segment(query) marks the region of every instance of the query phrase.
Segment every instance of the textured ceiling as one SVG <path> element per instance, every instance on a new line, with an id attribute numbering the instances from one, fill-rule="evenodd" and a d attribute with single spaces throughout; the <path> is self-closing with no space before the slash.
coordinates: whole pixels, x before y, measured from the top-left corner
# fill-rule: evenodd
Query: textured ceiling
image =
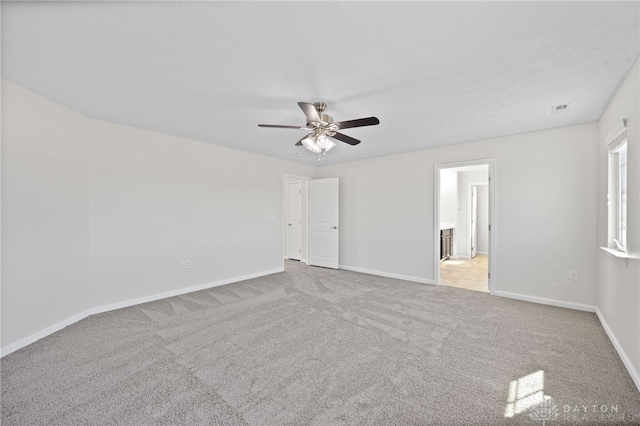
<path id="1" fill-rule="evenodd" d="M 336 121 L 377 115 L 381 125 L 343 131 L 364 142 L 355 147 L 340 143 L 321 160 L 323 165 L 513 134 L 597 121 L 639 54 L 639 2 L 132 2 L 2 2 L 2 77 L 92 117 L 311 164 L 318 164 L 318 156 L 293 144 L 305 134 L 304 130 L 258 128 L 257 123 L 304 125 L 306 119 L 296 103 L 324 101 Z M 551 105 L 571 103 L 569 111 L 552 116 Z"/>

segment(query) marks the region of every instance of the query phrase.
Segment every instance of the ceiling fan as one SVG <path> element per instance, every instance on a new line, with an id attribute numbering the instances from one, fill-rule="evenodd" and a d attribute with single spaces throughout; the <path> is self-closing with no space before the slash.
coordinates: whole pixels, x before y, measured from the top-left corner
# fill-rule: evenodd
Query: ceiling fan
<path id="1" fill-rule="evenodd" d="M 312 131 L 297 142 L 296 145 L 301 145 L 315 153 L 326 152 L 336 145 L 330 138 L 336 139 L 351 145 L 357 145 L 361 141 L 339 132 L 337 130 L 375 125 L 379 124 L 379 119 L 375 117 L 370 117 L 338 122 L 334 122 L 332 117 L 324 113 L 328 104 L 321 102 L 313 103 L 303 102 L 298 102 L 298 104 L 306 116 L 307 122 L 306 126 L 280 125 L 258 124 L 259 127 L 302 129 L 311 129 Z"/>

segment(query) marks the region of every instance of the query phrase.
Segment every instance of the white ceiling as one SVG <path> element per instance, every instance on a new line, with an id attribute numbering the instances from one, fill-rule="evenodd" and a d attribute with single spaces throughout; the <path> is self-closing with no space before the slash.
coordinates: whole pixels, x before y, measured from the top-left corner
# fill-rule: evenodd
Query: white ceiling
<path id="1" fill-rule="evenodd" d="M 318 156 L 293 145 L 305 134 L 304 130 L 258 128 L 257 123 L 305 125 L 305 117 L 296 102 L 328 102 L 327 112 L 337 121 L 377 115 L 381 125 L 343 131 L 363 142 L 355 147 L 340 143 L 321 160 L 323 165 L 494 137 L 597 121 L 639 54 L 639 2 L 171 2 L 83 2 L 7 3 L 2 1 L 2 77 L 89 116 L 318 166 Z M 569 111 L 551 116 L 551 105 L 571 103 Z"/>

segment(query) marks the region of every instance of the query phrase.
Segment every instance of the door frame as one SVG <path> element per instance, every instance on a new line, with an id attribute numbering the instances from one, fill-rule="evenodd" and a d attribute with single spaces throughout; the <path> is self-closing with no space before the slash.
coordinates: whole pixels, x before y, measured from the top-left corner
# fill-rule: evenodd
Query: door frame
<path id="1" fill-rule="evenodd" d="M 282 216 L 282 256 L 283 260 L 282 266 L 284 269 L 284 260 L 288 259 L 287 252 L 287 234 L 288 212 L 288 184 L 292 182 L 302 182 L 302 253 L 300 261 L 306 263 L 308 254 L 308 182 L 312 178 L 309 176 L 302 176 L 283 174 L 282 189 L 282 207 L 283 211 Z"/>
<path id="2" fill-rule="evenodd" d="M 497 184 L 496 167 L 496 162 L 495 158 L 487 158 L 473 160 L 436 164 L 434 167 L 434 210 L 433 235 L 434 285 L 440 285 L 440 261 L 439 257 L 440 243 L 440 174 L 441 170 L 479 165 L 488 165 L 489 213 L 489 224 L 490 228 L 489 232 L 488 267 L 488 289 L 490 294 L 494 294 L 498 275 L 496 269 L 496 255 L 497 251 L 496 238 L 498 225 L 496 220 L 497 214 L 497 205 L 496 188 Z"/>

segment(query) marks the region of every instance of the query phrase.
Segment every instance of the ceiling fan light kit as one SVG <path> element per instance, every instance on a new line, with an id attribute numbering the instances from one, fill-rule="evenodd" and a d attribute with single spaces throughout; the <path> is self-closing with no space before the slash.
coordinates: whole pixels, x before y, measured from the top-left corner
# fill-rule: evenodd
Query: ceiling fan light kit
<path id="1" fill-rule="evenodd" d="M 314 153 L 325 153 L 335 146 L 336 144 L 323 134 L 315 135 L 317 134 L 313 133 L 306 136 L 300 141 L 305 148 Z"/>
<path id="2" fill-rule="evenodd" d="M 259 127 L 285 128 L 300 129 L 310 129 L 314 131 L 307 135 L 295 144 L 301 145 L 313 153 L 325 153 L 337 145 L 330 139 L 333 138 L 351 145 L 358 145 L 360 141 L 337 131 L 339 130 L 356 127 L 362 127 L 380 124 L 378 118 L 372 117 L 351 120 L 334 123 L 333 118 L 324 113 L 328 104 L 321 102 L 317 102 L 313 104 L 305 102 L 297 102 L 307 118 L 306 126 L 276 125 L 262 124 L 258 124 Z"/>

